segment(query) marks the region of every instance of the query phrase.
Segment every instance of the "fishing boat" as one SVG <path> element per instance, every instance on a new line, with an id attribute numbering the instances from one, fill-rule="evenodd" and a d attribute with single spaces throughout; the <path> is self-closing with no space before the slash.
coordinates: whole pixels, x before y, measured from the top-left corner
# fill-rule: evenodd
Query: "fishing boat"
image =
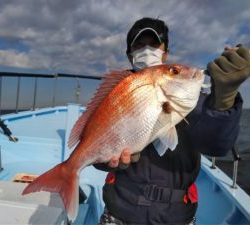
<path id="1" fill-rule="evenodd" d="M 76 87 L 76 99 L 78 99 L 75 103 L 70 103 L 59 106 L 55 104 L 56 100 L 56 89 L 51 96 L 52 101 L 51 107 L 37 108 L 37 89 L 40 81 L 46 78 L 48 82 L 53 82 L 55 88 L 59 79 L 63 78 L 74 79 L 93 79 L 100 80 L 101 77 L 91 77 L 79 75 L 61 74 L 46 75 L 44 74 L 33 74 L 11 73 L 2 72 L 0 75 L 0 98 L 1 102 L 3 79 L 7 77 L 11 77 L 17 80 L 16 101 L 14 112 L 2 115 L 1 118 L 19 140 L 17 143 L 10 142 L 8 138 L 2 134 L 0 136 L 0 224 L 68 224 L 67 216 L 59 195 L 55 193 L 41 192 L 23 196 L 21 194 L 25 186 L 39 175 L 66 159 L 69 155 L 70 151 L 67 146 L 67 141 L 72 127 L 79 116 L 86 109 L 76 102 L 79 100 L 79 83 Z M 201 170 L 198 177 L 197 182 L 199 197 L 199 204 L 197 214 L 197 224 L 221 224 L 225 225 L 236 224 L 250 224 L 250 198 L 244 190 L 237 185 L 237 167 L 238 161 L 237 152 L 233 151 L 235 156 L 234 170 L 234 174 L 233 178 L 228 177 L 222 170 L 215 166 L 215 158 L 211 161 L 206 157 L 202 155 L 201 164 Z M 97 170 L 93 166 L 89 166 L 82 171 L 80 175 L 80 187 L 85 193 L 87 198 L 83 201 L 79 201 L 79 212 L 77 217 L 73 224 L 90 225 L 98 224 L 98 221 L 103 211 L 104 205 L 102 198 L 102 188 L 106 176 L 105 172 Z M 20 82 L 26 77 L 35 79 L 33 93 L 30 94 L 33 104 L 30 110 L 19 111 L 20 91 Z"/>

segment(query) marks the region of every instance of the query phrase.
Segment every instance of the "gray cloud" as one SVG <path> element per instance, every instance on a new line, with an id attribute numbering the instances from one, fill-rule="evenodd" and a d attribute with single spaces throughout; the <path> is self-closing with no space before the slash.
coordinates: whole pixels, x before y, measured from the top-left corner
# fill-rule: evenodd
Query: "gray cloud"
<path id="1" fill-rule="evenodd" d="M 41 0 L 34 1 L 30 0 L 21 1 L 0 1 L 0 37 L 24 43 L 28 50 L 24 51 L 17 48 L 1 49 L 0 60 L 1 65 L 28 67 L 36 69 L 51 69 L 64 72 L 98 75 L 112 69 L 129 67 L 125 54 L 126 47 L 125 40 L 127 31 L 136 19 L 147 16 L 152 17 L 159 17 L 168 23 L 170 30 L 170 60 L 204 67 L 207 62 L 203 59 L 205 54 L 212 57 L 220 54 L 226 44 L 234 44 L 240 42 L 249 44 L 250 20 L 250 8 L 249 1 L 235 1 L 231 0 L 215 1 L 197 1 L 193 0 L 183 1 L 172 0 L 168 1 L 133 1 L 109 0 L 103 1 L 97 0 L 87 1 L 49 0 L 45 1 Z"/>

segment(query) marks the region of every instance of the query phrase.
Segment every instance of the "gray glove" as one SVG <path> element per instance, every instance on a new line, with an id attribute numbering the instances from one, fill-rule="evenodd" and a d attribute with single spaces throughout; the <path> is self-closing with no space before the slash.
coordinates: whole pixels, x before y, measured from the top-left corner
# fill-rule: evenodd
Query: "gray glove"
<path id="1" fill-rule="evenodd" d="M 120 161 L 119 164 L 119 169 L 127 169 L 129 167 L 130 163 L 134 163 L 138 161 L 139 161 L 140 157 L 140 152 L 132 154 L 130 160 L 131 158 L 131 162 L 127 164 L 124 163 Z"/>
<path id="2" fill-rule="evenodd" d="M 226 48 L 220 57 L 211 62 L 207 65 L 207 69 L 211 77 L 212 85 L 210 100 L 210 106 L 215 109 L 221 111 L 226 110 L 230 108 L 234 105 L 235 98 L 237 94 L 239 86 L 250 76 L 250 50 L 242 45 L 237 45 L 236 48 Z"/>

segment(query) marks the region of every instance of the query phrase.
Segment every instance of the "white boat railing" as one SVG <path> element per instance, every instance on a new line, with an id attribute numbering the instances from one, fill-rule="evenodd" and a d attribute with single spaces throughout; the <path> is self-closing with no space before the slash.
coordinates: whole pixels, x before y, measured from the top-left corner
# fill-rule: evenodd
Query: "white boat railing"
<path id="1" fill-rule="evenodd" d="M 238 168 L 238 164 L 241 159 L 237 150 L 235 146 L 234 146 L 232 150 L 233 157 L 234 161 L 233 168 L 233 183 L 231 187 L 235 189 L 237 188 L 237 182 Z"/>
<path id="2" fill-rule="evenodd" d="M 18 113 L 20 110 L 20 103 L 21 79 L 24 78 L 35 78 L 33 92 L 34 93 L 29 96 L 33 97 L 32 102 L 32 110 L 35 110 L 37 106 L 38 88 L 38 84 L 39 80 L 44 78 L 48 78 L 52 79 L 53 84 L 53 88 L 52 103 L 50 106 L 55 107 L 56 103 L 56 92 L 59 78 L 68 78 L 75 79 L 76 81 L 75 91 L 76 103 L 79 103 L 79 100 L 81 88 L 79 80 L 82 79 L 100 80 L 104 77 L 96 76 L 85 75 L 69 74 L 58 73 L 54 74 L 40 74 L 24 73 L 4 72 L 0 72 L 0 113 L 1 115 L 2 107 L 2 89 L 3 77 L 12 77 L 17 78 L 16 94 L 15 103 L 15 113 Z"/>
<path id="3" fill-rule="evenodd" d="M 231 188 L 236 189 L 237 189 L 237 182 L 238 170 L 238 166 L 239 162 L 241 159 L 237 150 L 236 146 L 233 146 L 232 150 L 233 162 L 234 162 L 233 165 L 233 172 L 232 183 Z M 211 160 L 212 163 L 210 167 L 212 169 L 216 169 L 216 157 L 212 157 Z"/>

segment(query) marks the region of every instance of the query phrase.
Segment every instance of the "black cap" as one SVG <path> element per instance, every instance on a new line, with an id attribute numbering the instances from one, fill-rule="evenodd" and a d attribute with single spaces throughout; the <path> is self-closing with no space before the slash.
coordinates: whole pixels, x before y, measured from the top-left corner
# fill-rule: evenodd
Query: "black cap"
<path id="1" fill-rule="evenodd" d="M 159 41 L 160 42 L 165 44 L 165 50 L 169 49 L 168 48 L 168 28 L 164 21 L 158 19 L 148 18 L 143 18 L 141 19 L 136 21 L 129 31 L 127 35 L 127 53 L 130 53 L 131 47 L 135 41 L 140 35 L 142 33 L 145 31 L 151 31 L 155 34 Z"/>

